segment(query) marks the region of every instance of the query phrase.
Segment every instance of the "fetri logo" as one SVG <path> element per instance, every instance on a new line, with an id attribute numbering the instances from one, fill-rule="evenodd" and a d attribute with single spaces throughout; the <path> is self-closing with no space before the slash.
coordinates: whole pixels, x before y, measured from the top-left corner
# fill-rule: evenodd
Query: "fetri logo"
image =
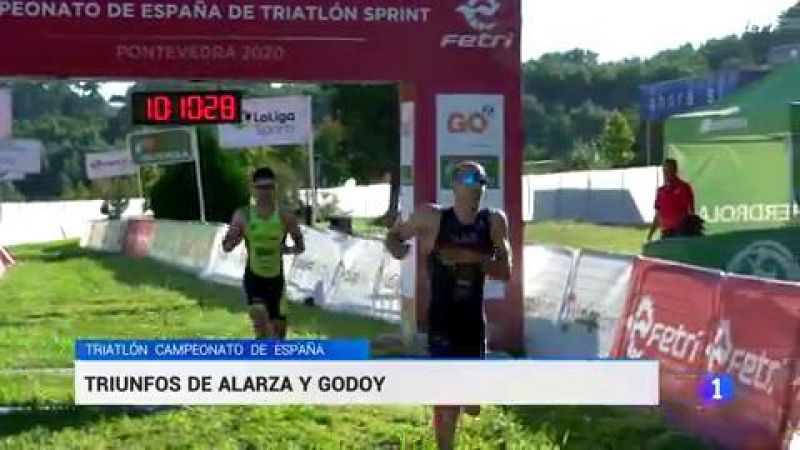
<path id="1" fill-rule="evenodd" d="M 634 358 L 641 358 L 647 349 L 652 349 L 659 353 L 678 360 L 692 362 L 699 355 L 705 341 L 705 333 L 701 331 L 693 332 L 680 323 L 676 326 L 656 321 L 654 302 L 648 295 L 641 299 L 635 312 L 627 320 L 628 338 L 628 346 L 626 350 L 627 357 Z"/>
<path id="2" fill-rule="evenodd" d="M 474 29 L 480 31 L 489 31 L 495 28 L 497 24 L 495 18 L 499 11 L 501 6 L 499 0 L 468 0 L 465 4 L 458 7 L 456 11 L 462 14 L 469 25 Z"/>
<path id="3" fill-rule="evenodd" d="M 494 107 L 490 105 L 485 105 L 480 111 L 466 112 L 453 112 L 448 116 L 447 123 L 448 132 L 455 134 L 462 134 L 466 133 L 473 134 L 482 134 L 487 131 L 495 114 Z"/>
<path id="4" fill-rule="evenodd" d="M 444 48 L 485 49 L 511 48 L 514 42 L 514 33 L 492 33 L 498 26 L 497 18 L 502 7 L 501 0 L 468 0 L 454 10 L 462 15 L 466 23 L 475 32 L 471 33 L 453 33 L 447 34 L 442 37 L 440 45 Z"/>

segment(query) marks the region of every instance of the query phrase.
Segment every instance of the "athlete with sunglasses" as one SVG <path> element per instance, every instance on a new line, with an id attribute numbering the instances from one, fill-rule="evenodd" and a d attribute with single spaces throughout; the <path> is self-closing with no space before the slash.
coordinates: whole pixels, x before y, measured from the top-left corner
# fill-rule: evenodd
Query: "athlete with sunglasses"
<path id="1" fill-rule="evenodd" d="M 433 358 L 484 358 L 486 340 L 483 290 L 486 275 L 499 280 L 509 280 L 511 272 L 511 253 L 506 215 L 501 210 L 479 209 L 487 181 L 485 170 L 480 164 L 471 161 L 459 163 L 451 173 L 454 195 L 454 206 L 447 208 L 431 205 L 414 213 L 404 222 L 398 222 L 387 235 L 386 248 L 395 258 L 403 259 L 409 251 L 407 240 L 417 236 L 423 253 L 427 255 L 430 284 L 430 302 L 428 310 L 428 351 Z M 435 406 L 434 411 L 434 430 L 439 448 L 444 450 L 453 449 L 455 430 L 462 406 Z M 471 415 L 477 415 L 481 409 L 477 406 L 464 406 L 464 411 Z"/>
<path id="2" fill-rule="evenodd" d="M 303 236 L 296 218 L 293 214 L 279 208 L 275 199 L 275 174 L 270 168 L 262 167 L 253 172 L 251 190 L 256 204 L 237 210 L 234 214 L 221 247 L 226 253 L 231 252 L 244 239 L 247 251 L 247 263 L 243 279 L 243 283 L 249 307 L 249 313 L 257 339 L 285 339 L 287 331 L 286 320 L 280 309 L 285 287 L 282 254 L 301 254 L 305 249 Z M 294 246 L 288 247 L 285 243 L 286 234 L 291 236 Z"/>

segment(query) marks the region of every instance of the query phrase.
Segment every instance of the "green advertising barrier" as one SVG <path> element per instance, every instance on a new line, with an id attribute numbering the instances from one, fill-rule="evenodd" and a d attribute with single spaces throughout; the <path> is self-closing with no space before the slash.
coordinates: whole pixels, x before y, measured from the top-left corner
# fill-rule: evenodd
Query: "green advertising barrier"
<path id="1" fill-rule="evenodd" d="M 165 130 L 151 130 L 129 134 L 128 143 L 133 161 L 138 165 L 159 165 L 174 164 L 193 161 L 197 152 L 197 142 L 194 128 L 176 128 Z"/>
<path id="2" fill-rule="evenodd" d="M 642 251 L 645 256 L 685 263 L 739 274 L 779 280 L 800 281 L 800 226 L 787 226 L 782 228 L 739 231 L 702 237 L 666 239 L 647 244 Z"/>

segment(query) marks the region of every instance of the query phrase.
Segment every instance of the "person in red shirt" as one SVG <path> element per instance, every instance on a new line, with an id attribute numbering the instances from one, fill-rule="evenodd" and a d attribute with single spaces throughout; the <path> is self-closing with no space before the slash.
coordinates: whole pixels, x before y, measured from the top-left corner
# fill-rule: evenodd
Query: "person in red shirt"
<path id="1" fill-rule="evenodd" d="M 679 178 L 677 160 L 670 158 L 664 160 L 663 169 L 665 184 L 657 189 L 655 205 L 656 214 L 648 235 L 648 241 L 652 240 L 656 228 L 660 228 L 662 238 L 667 238 L 677 236 L 682 223 L 687 216 L 694 214 L 694 195 L 691 185 Z"/>

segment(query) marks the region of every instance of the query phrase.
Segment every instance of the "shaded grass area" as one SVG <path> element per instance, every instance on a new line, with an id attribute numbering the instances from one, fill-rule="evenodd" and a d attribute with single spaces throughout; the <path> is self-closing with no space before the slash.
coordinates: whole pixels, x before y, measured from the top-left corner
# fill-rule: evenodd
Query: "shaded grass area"
<path id="1" fill-rule="evenodd" d="M 12 416 L 13 420 L 0 423 L 0 445 L 12 448 L 36 447 L 59 448 L 220 448 L 224 449 L 309 448 L 434 448 L 428 411 L 421 407 L 349 407 L 327 408 L 304 406 L 282 406 L 278 407 L 201 407 L 166 411 L 150 415 L 104 412 L 87 408 L 65 409 L 51 412 L 37 411 Z M 491 409 L 479 420 L 465 420 L 459 448 L 549 448 L 546 434 L 531 434 L 522 429 L 511 427 L 500 409 Z"/>
<path id="2" fill-rule="evenodd" d="M 431 415 L 428 407 L 325 407 L 303 406 L 243 407 L 196 407 L 173 409 L 149 414 L 80 407 L 63 404 L 41 409 L 15 413 L 0 421 L 0 447 L 7 448 L 274 448 L 355 448 L 435 449 L 430 423 Z M 466 417 L 461 419 L 457 448 L 516 449 L 649 449 L 654 450 L 711 448 L 690 437 L 666 428 L 659 414 L 645 412 L 634 414 L 621 408 L 549 407 L 487 407 L 478 419 Z"/>
<path id="3" fill-rule="evenodd" d="M 0 404 L 24 405 L 30 409 L 0 416 L 0 448 L 254 448 L 355 448 L 434 449 L 429 407 L 325 407 L 303 406 L 250 407 L 193 407 L 162 411 L 149 414 L 126 412 L 118 408 L 104 409 L 73 406 L 73 377 L 64 374 L 1 372 L 10 368 L 71 367 L 75 338 L 170 337 L 250 337 L 250 328 L 238 289 L 206 283 L 195 277 L 157 263 L 83 251 L 73 241 L 12 249 L 20 261 L 0 283 Z M 487 407 L 478 419 L 463 418 L 458 448 L 561 449 L 633 449 L 702 448 L 694 441 L 667 429 L 658 413 L 632 408 L 544 407 Z M 296 304 L 288 304 L 292 336 L 365 337 L 373 339 L 397 328 L 384 322 L 346 314 L 335 314 Z M 398 349 L 379 348 L 377 353 L 392 353 Z"/>

